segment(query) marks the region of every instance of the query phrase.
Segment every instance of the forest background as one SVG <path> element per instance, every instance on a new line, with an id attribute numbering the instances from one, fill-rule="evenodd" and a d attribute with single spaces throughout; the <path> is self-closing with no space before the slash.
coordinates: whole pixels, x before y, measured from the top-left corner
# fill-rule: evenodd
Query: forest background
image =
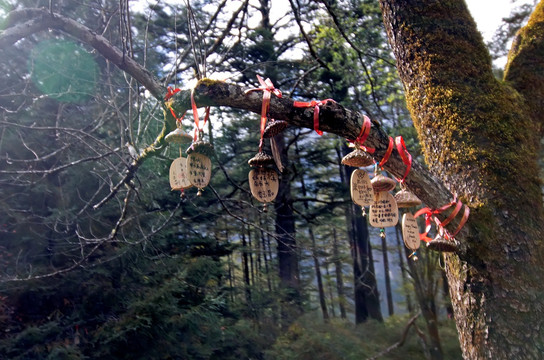
<path id="1" fill-rule="evenodd" d="M 398 228 L 390 228 L 382 239 L 377 229 L 368 228 L 358 208 L 352 204 L 349 192 L 350 170 L 339 163 L 348 150 L 345 139 L 292 126 L 276 139 L 283 155 L 284 170 L 278 202 L 267 211 L 249 195 L 247 160 L 256 153 L 259 141 L 259 116 L 227 108 L 214 108 L 204 133 L 215 148 L 213 179 L 200 198 L 190 189 L 183 198 L 168 188 L 169 163 L 179 155 L 179 148 L 171 145 L 141 165 L 130 181 L 124 181 L 135 160 L 162 130 L 163 110 L 144 88 L 90 48 L 59 31 L 52 30 L 31 35 L 2 50 L 0 173 L 1 252 L 0 355 L 10 359 L 159 358 L 223 359 L 236 358 L 302 359 L 399 358 L 461 358 L 439 254 L 421 250 L 417 264 L 407 257 Z M 274 22 L 270 17 L 270 1 L 249 2 L 207 1 L 176 5 L 157 3 L 139 10 L 124 1 L 2 2 L 3 13 L 42 6 L 91 28 L 157 76 L 163 85 L 190 89 L 196 77 L 215 76 L 249 88 L 257 87 L 256 74 L 271 78 L 284 95 L 305 101 L 330 98 L 379 122 L 391 134 L 403 135 L 414 158 L 421 156 L 384 30 L 378 4 L 373 1 L 317 2 L 291 1 L 292 12 Z M 490 47 L 496 56 L 504 56 L 509 40 L 526 19 L 535 4 L 520 6 L 507 21 Z M 182 121 L 188 132 L 194 127 L 189 115 Z M 11 18 L 5 17 L 2 25 L 9 29 Z"/>

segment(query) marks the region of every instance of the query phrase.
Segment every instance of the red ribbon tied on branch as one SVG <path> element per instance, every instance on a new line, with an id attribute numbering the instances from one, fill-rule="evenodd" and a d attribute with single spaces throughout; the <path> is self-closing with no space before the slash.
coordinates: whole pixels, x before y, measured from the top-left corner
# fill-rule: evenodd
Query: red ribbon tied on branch
<path id="1" fill-rule="evenodd" d="M 267 120 L 269 109 L 270 104 L 271 94 L 273 94 L 280 98 L 283 96 L 280 90 L 275 88 L 271 80 L 268 77 L 265 81 L 261 76 L 257 75 L 257 78 L 261 86 L 262 87 L 245 90 L 245 95 L 253 91 L 263 91 L 263 97 L 261 113 L 261 120 L 260 129 L 261 135 L 259 147 L 259 152 L 262 151 L 263 140 L 263 136 Z"/>
<path id="2" fill-rule="evenodd" d="M 172 103 L 168 102 L 176 93 L 181 91 L 182 90 L 178 88 L 174 89 L 170 86 L 167 87 L 167 92 L 164 98 L 167 107 L 170 111 L 176 122 L 180 124 L 185 114 L 185 112 L 179 119 L 177 116 L 173 108 L 172 107 Z"/>
<path id="3" fill-rule="evenodd" d="M 314 129 L 317 134 L 321 136 L 324 132 L 319 129 L 319 118 L 320 106 L 325 104 L 328 102 L 336 102 L 332 99 L 327 99 L 323 100 L 319 100 L 317 101 L 313 100 L 309 102 L 294 101 L 293 106 L 299 108 L 308 108 L 312 107 L 314 108 L 313 119 L 314 125 Z"/>
<path id="4" fill-rule="evenodd" d="M 465 205 L 463 216 L 458 226 L 454 232 L 450 234 L 445 228 L 457 215 L 463 206 L 462 202 L 455 199 L 453 201 L 437 209 L 423 208 L 416 212 L 413 216 L 416 218 L 424 214 L 425 216 L 425 232 L 420 234 L 421 241 L 430 242 L 432 239 L 427 236 L 427 235 L 431 228 L 432 221 L 434 221 L 440 234 L 443 235 L 446 240 L 452 240 L 460 231 L 467 221 L 470 213 L 470 208 Z M 454 205 L 456 206 L 449 216 L 442 223 L 436 216 Z"/>
<path id="5" fill-rule="evenodd" d="M 360 132 L 356 139 L 354 140 L 347 139 L 350 143 L 354 143 L 360 147 L 365 151 L 369 152 L 370 153 L 374 153 L 376 149 L 365 146 L 363 146 L 363 144 L 367 139 L 370 133 L 371 127 L 371 120 L 365 115 L 363 115 L 363 124 L 361 128 Z"/>
<path id="6" fill-rule="evenodd" d="M 408 151 L 405 144 L 404 140 L 402 136 L 398 136 L 395 138 L 395 142 L 397 150 L 403 162 L 407 167 L 404 174 L 402 179 L 400 179 L 396 178 L 399 183 L 403 184 L 407 176 L 410 171 L 412 163 L 412 157 L 410 153 Z"/>
<path id="7" fill-rule="evenodd" d="M 205 111 L 205 115 L 202 128 L 200 128 L 199 123 L 199 118 L 197 106 L 194 97 L 194 88 L 191 92 L 191 103 L 193 115 L 195 123 L 194 140 L 195 142 L 197 139 L 197 134 L 202 131 L 209 117 L 210 110 L 210 106 L 206 107 Z"/>
<path id="8" fill-rule="evenodd" d="M 390 156 L 392 153 L 394 145 L 394 141 L 392 137 L 389 137 L 389 142 L 388 147 L 384 156 L 380 162 L 379 162 L 378 166 L 383 170 L 383 167 L 390 157 Z"/>
<path id="9" fill-rule="evenodd" d="M 165 96 L 164 100 L 167 101 L 175 94 L 180 91 L 182 91 L 178 88 L 174 89 L 173 90 L 171 86 L 168 86 L 167 89 L 167 94 Z"/>

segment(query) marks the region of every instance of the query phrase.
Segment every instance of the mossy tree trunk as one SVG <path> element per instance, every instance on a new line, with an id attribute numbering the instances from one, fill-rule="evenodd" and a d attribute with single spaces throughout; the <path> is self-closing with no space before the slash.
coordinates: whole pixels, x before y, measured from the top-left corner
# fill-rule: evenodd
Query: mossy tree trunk
<path id="1" fill-rule="evenodd" d="M 510 54 L 504 83 L 493 77 L 490 57 L 464 2 L 460 0 L 433 1 L 380 0 L 388 36 L 397 60 L 397 67 L 405 88 L 407 102 L 421 141 L 428 166 L 433 174 L 440 179 L 472 209 L 467 236 L 462 243 L 459 254 L 447 256 L 447 276 L 463 353 L 466 359 L 538 359 L 544 351 L 544 267 L 542 262 L 544 246 L 544 227 L 542 199 L 537 163 L 544 118 L 543 108 L 544 94 L 544 3 L 540 2 L 526 27 L 520 31 Z"/>

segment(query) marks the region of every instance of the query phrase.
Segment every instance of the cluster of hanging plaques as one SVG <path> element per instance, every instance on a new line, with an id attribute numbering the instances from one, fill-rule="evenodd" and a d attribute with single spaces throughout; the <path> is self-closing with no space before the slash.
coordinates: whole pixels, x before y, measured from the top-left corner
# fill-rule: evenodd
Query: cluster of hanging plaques
<path id="1" fill-rule="evenodd" d="M 381 229 L 379 235 L 385 239 L 385 228 L 397 225 L 399 218 L 399 208 L 412 208 L 420 205 L 421 201 L 405 187 L 405 180 L 412 166 L 412 157 L 407 150 L 403 139 L 399 136 L 394 140 L 389 136 L 389 145 L 383 158 L 378 164 L 371 155 L 375 150 L 362 145 L 370 134 L 371 124 L 370 119 L 365 116 L 359 136 L 354 140 L 348 140 L 355 149 L 342 159 L 342 164 L 357 168 L 352 173 L 350 180 L 350 192 L 352 200 L 356 205 L 361 206 L 363 216 L 367 216 L 365 207 L 369 207 L 368 221 L 371 226 Z M 263 203 L 265 212 L 267 204 L 275 200 L 279 190 L 279 175 L 276 168 L 281 172 L 283 168 L 273 137 L 281 132 L 288 126 L 287 122 L 271 119 L 268 123 L 271 94 L 281 98 L 281 91 L 275 88 L 269 78 L 265 80 L 257 75 L 261 87 L 247 90 L 245 94 L 255 91 L 263 91 L 259 150 L 255 156 L 248 161 L 251 169 L 248 175 L 250 190 L 255 199 Z M 193 187 L 198 188 L 198 196 L 209 183 L 211 175 L 211 162 L 210 158 L 213 154 L 213 146 L 202 139 L 203 130 L 199 126 L 199 119 L 193 95 L 191 93 L 191 102 L 195 124 L 195 133 L 194 137 L 184 132 L 181 126 L 181 118 L 177 117 L 168 99 L 180 89 L 173 90 L 169 89 L 165 98 L 167 106 L 176 120 L 177 127 L 165 137 L 166 142 L 180 145 L 180 157 L 175 159 L 170 166 L 170 185 L 173 190 L 181 191 L 183 198 L 184 190 Z M 465 206 L 465 211 L 456 231 L 452 235 L 445 230 L 445 226 L 453 219 L 464 205 L 459 201 L 455 200 L 441 208 L 434 210 L 427 208 L 421 209 L 414 215 L 408 212 L 402 215 L 402 235 L 405 246 L 412 251 L 411 257 L 417 261 L 416 252 L 419 248 L 422 240 L 426 242 L 429 249 L 447 252 L 457 251 L 454 238 L 469 217 L 469 208 Z M 403 179 L 396 179 L 400 184 L 400 190 L 394 196 L 389 192 L 395 189 L 397 182 L 379 172 L 392 154 L 394 145 L 406 167 Z M 335 103 L 331 98 L 323 101 L 301 102 L 294 101 L 293 107 L 314 107 L 314 128 L 319 135 L 323 134 L 319 127 L 319 107 L 329 102 Z M 448 218 L 441 223 L 435 215 L 453 206 L 455 207 Z M 437 225 L 437 236 L 433 239 L 427 238 L 432 218 Z M 416 217 L 425 214 L 426 229 L 421 235 Z M 263 151 L 264 138 L 270 139 L 271 156 Z M 372 180 L 366 171 L 357 167 L 366 167 L 374 164 L 374 175 Z M 181 155 L 181 145 L 192 143 L 187 150 L 187 158 Z M 204 125 L 209 118 L 209 106 L 204 119 Z"/>
<path id="2" fill-rule="evenodd" d="M 198 189 L 197 197 L 201 195 L 203 190 L 209 183 L 211 176 L 211 157 L 214 151 L 212 145 L 202 139 L 203 132 L 199 125 L 199 118 L 196 105 L 193 94 L 191 94 L 191 99 L 193 114 L 195 121 L 195 135 L 192 136 L 183 131 L 181 124 L 182 116 L 179 119 L 170 105 L 170 110 L 173 116 L 176 120 L 176 129 L 165 136 L 166 142 L 179 146 L 179 150 L 180 156 L 173 161 L 170 167 L 169 177 L 171 189 L 181 191 L 181 196 L 184 197 L 184 190 L 188 189 L 194 186 Z M 191 144 L 186 151 L 188 157 L 183 157 L 181 147 Z M 166 98 L 167 101 L 174 93 L 170 88 Z M 207 108 L 204 123 L 205 124 L 209 116 L 209 108 Z"/>

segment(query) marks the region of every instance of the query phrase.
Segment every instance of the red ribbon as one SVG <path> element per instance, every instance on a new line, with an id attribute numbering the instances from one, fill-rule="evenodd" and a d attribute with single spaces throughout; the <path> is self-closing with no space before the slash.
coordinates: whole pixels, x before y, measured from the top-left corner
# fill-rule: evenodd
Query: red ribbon
<path id="1" fill-rule="evenodd" d="M 199 131 L 203 131 L 203 129 L 209 117 L 210 110 L 210 106 L 206 107 L 204 120 L 203 123 L 202 129 L 200 128 L 199 123 L 199 117 L 197 108 L 196 103 L 194 99 L 194 88 L 191 94 L 191 103 L 193 115 L 195 123 L 194 140 L 195 142 L 197 139 L 197 135 Z"/>
<path id="2" fill-rule="evenodd" d="M 401 136 L 397 136 L 395 139 L 396 147 L 399 154 L 403 162 L 407 167 L 404 174 L 402 179 L 400 179 L 396 178 L 399 183 L 403 184 L 411 168 L 412 162 L 412 157 L 410 153 L 408 151 L 405 144 L 404 140 Z"/>
<path id="3" fill-rule="evenodd" d="M 320 106 L 325 104 L 328 102 L 336 102 L 332 99 L 324 99 L 326 100 L 321 100 L 317 101 L 313 100 L 310 102 L 306 102 L 294 101 L 293 105 L 294 107 L 303 108 L 307 108 L 312 107 L 314 108 L 313 119 L 314 125 L 314 129 L 317 134 L 321 136 L 324 132 L 319 129 L 319 116 Z"/>
<path id="4" fill-rule="evenodd" d="M 458 226 L 454 232 L 450 234 L 444 227 L 453 220 L 463 206 L 462 202 L 455 199 L 453 201 L 437 209 L 433 210 L 427 207 L 421 209 L 414 214 L 415 219 L 421 215 L 425 214 L 425 232 L 420 234 L 420 240 L 427 242 L 433 240 L 427 236 L 427 235 L 431 228 L 431 221 L 434 221 L 440 233 L 448 240 L 453 239 L 460 231 L 467 221 L 470 213 L 470 208 L 465 205 L 463 216 Z M 445 211 L 455 204 L 455 207 L 451 214 L 442 222 L 434 215 L 436 215 Z"/>
<path id="5" fill-rule="evenodd" d="M 355 140 L 350 140 L 348 139 L 349 142 L 357 144 L 360 147 L 364 150 L 370 153 L 374 153 L 376 149 L 368 147 L 362 145 L 367 139 L 370 133 L 371 127 L 371 120 L 365 115 L 363 115 L 363 124 L 361 128 L 361 130 L 359 134 Z"/>
<path id="6" fill-rule="evenodd" d="M 171 86 L 168 86 L 167 89 L 167 94 L 165 96 L 164 100 L 166 101 L 170 99 L 174 94 L 182 90 L 178 88 L 174 89 L 173 90 Z"/>
<path id="7" fill-rule="evenodd" d="M 265 81 L 261 76 L 257 75 L 257 78 L 261 86 L 260 88 L 257 88 L 246 90 L 245 93 L 246 94 L 253 91 L 263 91 L 263 97 L 261 113 L 261 123 L 260 127 L 261 135 L 259 147 L 259 151 L 262 151 L 263 139 L 264 132 L 267 120 L 269 110 L 271 95 L 272 93 L 281 99 L 282 95 L 280 90 L 275 88 L 271 80 L 268 77 Z"/>
<path id="8" fill-rule="evenodd" d="M 383 171 L 383 167 L 388 160 L 393 151 L 394 141 L 392 137 L 389 137 L 389 142 L 388 147 L 384 156 L 378 165 Z"/>
<path id="9" fill-rule="evenodd" d="M 180 88 L 172 89 L 172 87 L 168 86 L 167 89 L 167 93 L 164 98 L 165 102 L 169 100 L 173 95 L 182 90 L 178 89 Z M 174 110 L 171 105 L 172 104 L 167 104 L 167 106 L 177 123 L 181 123 L 182 120 L 185 115 L 185 112 L 179 119 L 177 116 Z"/>

